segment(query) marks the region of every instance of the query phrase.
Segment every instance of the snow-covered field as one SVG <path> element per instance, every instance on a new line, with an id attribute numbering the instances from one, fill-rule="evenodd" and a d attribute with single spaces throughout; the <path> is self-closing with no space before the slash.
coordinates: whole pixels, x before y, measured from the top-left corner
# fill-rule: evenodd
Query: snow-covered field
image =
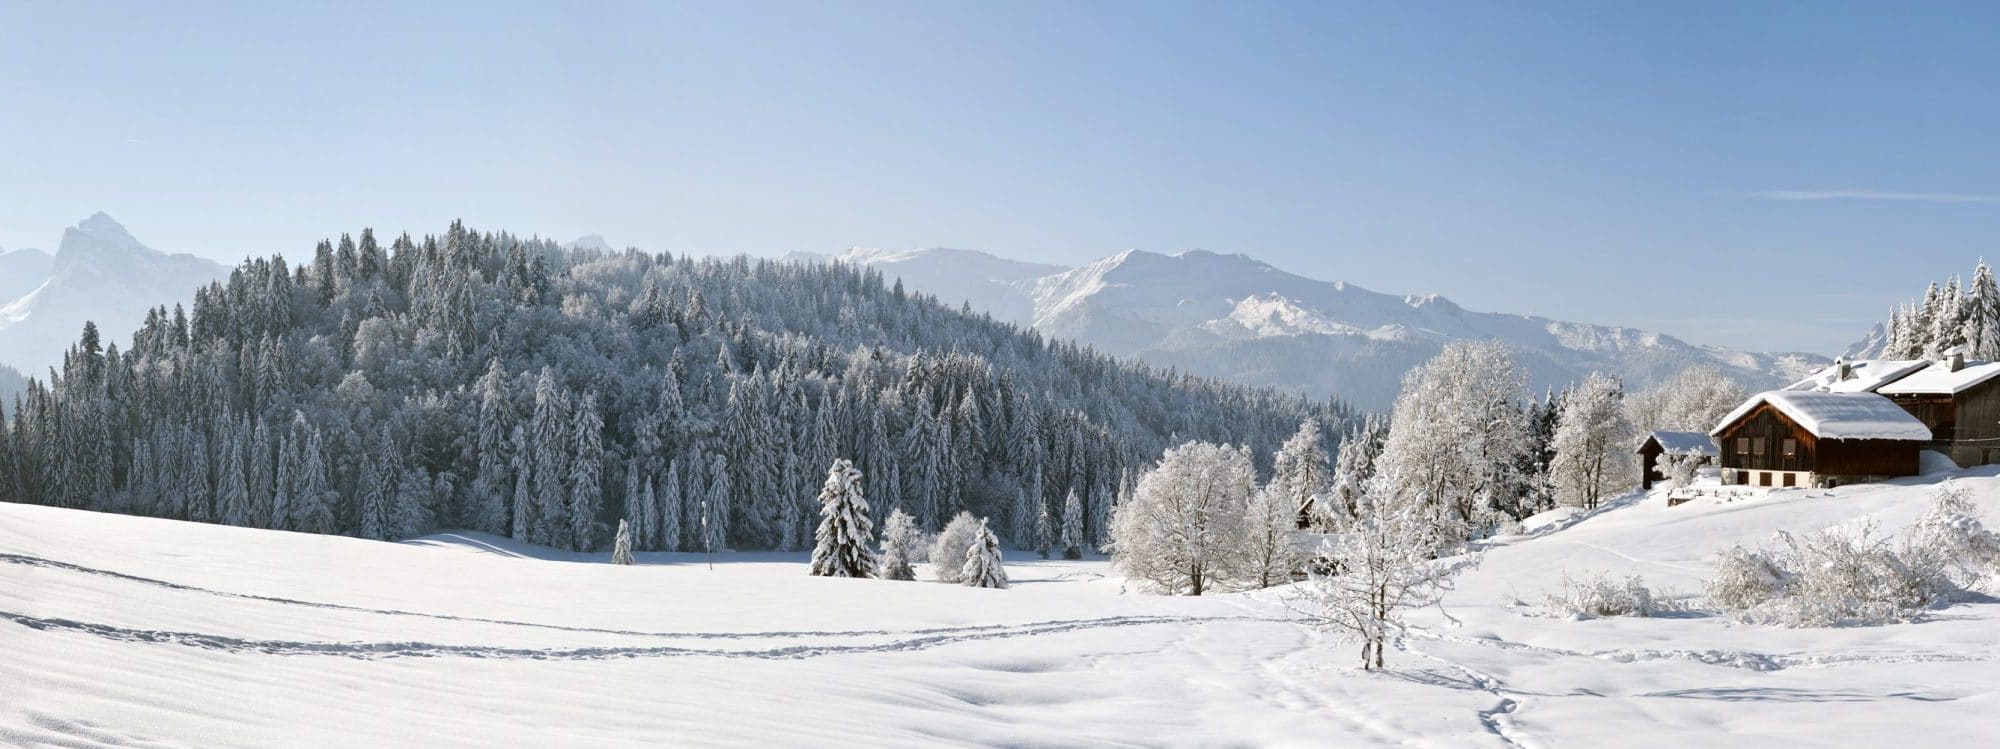
<path id="1" fill-rule="evenodd" d="M 2000 734 L 2000 602 L 1958 605 L 1920 623 L 1868 628 L 1789 630 L 1736 624 L 1714 616 L 1589 620 L 1554 618 L 1535 607 L 1565 573 L 1642 574 L 1651 586 L 1696 594 L 1716 549 L 1866 516 L 1893 530 L 1927 508 L 1936 476 L 1883 485 L 1772 492 L 1771 496 L 1666 507 L 1662 495 L 1629 500 L 1580 521 L 1547 515 L 1495 548 L 1389 657 L 1388 673 L 1356 671 L 1356 648 L 1306 627 L 1270 592 L 1178 599 L 1128 593 L 1102 560 L 1067 562 L 1009 557 L 1012 590 L 806 577 L 803 555 L 720 554 L 712 570 L 699 555 L 641 554 L 638 567 L 606 565 L 607 555 L 566 555 L 466 533 L 393 544 L 0 504 L 0 743 L 23 745 L 726 745 L 1635 746 L 1986 745 Z M 2000 521 L 2000 470 L 1960 473 L 1990 522 Z"/>

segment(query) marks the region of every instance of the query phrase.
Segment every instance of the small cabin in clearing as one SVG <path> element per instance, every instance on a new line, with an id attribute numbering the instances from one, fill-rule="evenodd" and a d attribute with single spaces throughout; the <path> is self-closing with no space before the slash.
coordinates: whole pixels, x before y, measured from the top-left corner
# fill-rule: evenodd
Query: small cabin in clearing
<path id="1" fill-rule="evenodd" d="M 1641 441 L 1636 451 L 1641 457 L 1642 467 L 1642 489 L 1651 490 L 1654 481 L 1668 479 L 1661 461 L 1662 456 L 1690 457 L 1699 465 L 1706 465 L 1713 462 L 1718 452 L 1709 435 L 1698 432 L 1652 431 Z"/>
<path id="2" fill-rule="evenodd" d="M 1918 474 L 1919 452 L 1932 438 L 1931 428 L 1889 398 L 1872 392 L 1835 392 L 1784 390 L 1758 394 L 1724 418 L 1710 434 L 1717 442 L 1725 482 L 1759 486 L 1827 486 Z"/>

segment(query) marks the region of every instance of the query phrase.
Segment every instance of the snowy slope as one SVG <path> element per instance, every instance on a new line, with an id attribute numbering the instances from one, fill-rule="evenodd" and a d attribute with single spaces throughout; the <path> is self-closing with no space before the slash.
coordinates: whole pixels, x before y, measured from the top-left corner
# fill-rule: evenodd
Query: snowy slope
<path id="1" fill-rule="evenodd" d="M 1536 388 L 1573 382 L 1594 370 L 1621 375 L 1630 386 L 1642 387 L 1698 364 L 1713 365 L 1755 390 L 1783 385 L 1826 363 L 1824 357 L 1802 354 L 1766 354 L 1695 345 L 1661 333 L 1527 316 L 1467 311 L 1444 297 L 1384 294 L 1343 282 L 1325 282 L 1292 274 L 1244 255 L 1195 250 L 1171 255 L 1132 250 L 1059 272 L 1028 276 L 1034 269 L 980 252 L 928 250 L 905 253 L 847 253 L 843 261 L 870 265 L 953 304 L 964 299 L 1004 320 L 1026 323 L 1048 335 L 1078 340 L 1115 355 L 1132 356 L 1202 374 L 1318 395 L 1332 393 L 1368 408 L 1385 408 L 1393 398 L 1404 372 L 1435 355 L 1447 341 L 1490 338 L 1514 345 Z"/>
<path id="2" fill-rule="evenodd" d="M 1562 512 L 1534 519 L 1531 535 L 1506 539 L 1390 654 L 1387 674 L 1354 671 L 1355 649 L 1298 623 L 1273 591 L 1182 599 L 1128 594 L 1102 561 L 1009 560 L 1011 590 L 805 577 L 802 555 L 720 555 L 711 571 L 697 555 L 641 554 L 639 567 L 604 565 L 605 555 L 568 555 L 474 534 L 446 534 L 395 544 L 0 504 L 0 718 L 0 744 L 211 746 L 343 745 L 1218 746 L 1981 746 L 2000 730 L 2000 603 L 1957 605 L 1926 622 L 1873 628 L 1782 630 L 1701 616 L 1575 621 L 1550 617 L 1531 605 L 1566 572 L 1640 573 L 1656 588 L 1696 592 L 1716 549 L 1867 516 L 1893 529 L 1923 512 L 1935 477 L 1665 507 L 1662 496 L 1629 499 L 1581 521 Z M 2000 516 L 2000 477 L 1987 468 L 1959 476 L 1991 519 Z"/>
<path id="3" fill-rule="evenodd" d="M 34 249 L 18 249 L 0 253 L 0 300 L 13 300 L 32 291 L 48 277 L 53 269 L 54 259 L 49 253 Z"/>
<path id="4" fill-rule="evenodd" d="M 197 287 L 226 274 L 221 265 L 192 255 L 163 253 L 144 246 L 108 215 L 99 212 L 66 231 L 45 275 L 27 293 L 0 303 L 0 361 L 34 374 L 60 364 L 62 352 L 75 342 L 86 320 L 97 322 L 102 342 L 129 346 L 130 336 L 143 321 L 146 310 L 159 305 L 190 304 Z"/>

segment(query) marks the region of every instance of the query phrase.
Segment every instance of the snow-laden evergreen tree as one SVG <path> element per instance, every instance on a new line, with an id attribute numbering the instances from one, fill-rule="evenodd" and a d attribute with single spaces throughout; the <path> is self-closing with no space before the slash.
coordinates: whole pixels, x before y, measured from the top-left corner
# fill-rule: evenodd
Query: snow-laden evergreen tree
<path id="1" fill-rule="evenodd" d="M 729 534 L 728 519 L 728 508 L 731 496 L 731 482 L 726 455 L 716 453 L 709 456 L 710 462 L 706 497 L 702 506 L 703 518 L 704 547 L 711 552 L 725 550 Z"/>
<path id="2" fill-rule="evenodd" d="M 967 551 L 976 540 L 982 522 L 967 512 L 961 512 L 950 521 L 934 540 L 928 556 L 932 562 L 939 581 L 949 583 L 962 583 L 962 563 Z"/>
<path id="3" fill-rule="evenodd" d="M 1377 462 L 1388 433 L 1388 421 L 1371 413 L 1352 428 L 1342 440 L 1324 501 L 1315 502 L 1314 524 L 1322 530 L 1338 530 L 1359 513 L 1359 500 L 1374 477 Z"/>
<path id="4" fill-rule="evenodd" d="M 1086 533 L 1087 543 L 1100 551 L 1104 548 L 1108 534 L 1110 518 L 1112 511 L 1112 490 L 1109 484 L 1100 482 L 1086 501 L 1087 528 Z"/>
<path id="5" fill-rule="evenodd" d="M 1530 445 L 1525 410 L 1520 407 L 1526 391 L 1526 376 L 1503 343 L 1462 341 L 1448 344 L 1436 358 L 1409 373 L 1394 408 L 1370 492 L 1421 505 L 1437 525 L 1439 543 L 1447 544 L 1484 535 L 1504 519 L 1503 510 L 1520 510 L 1527 483 L 1520 470 Z"/>
<path id="6" fill-rule="evenodd" d="M 681 521 L 685 511 L 678 459 L 669 463 L 666 475 L 649 487 L 648 492 L 657 492 L 659 512 L 659 529 L 660 549 L 664 551 L 679 551 L 683 549 L 683 532 Z"/>
<path id="7" fill-rule="evenodd" d="M 1063 558 L 1067 560 L 1076 560 L 1082 558 L 1084 542 L 1084 514 L 1082 502 L 1075 490 L 1071 489 L 1064 502 L 1059 542 Z"/>
<path id="8" fill-rule="evenodd" d="M 634 548 L 650 550 L 658 547 L 651 534 L 658 524 L 651 518 L 655 508 L 648 492 L 644 490 L 639 476 L 640 468 L 634 460 L 627 463 L 624 494 L 625 516 L 621 521 L 629 523 Z"/>
<path id="9" fill-rule="evenodd" d="M 1925 359 L 1941 360 L 1964 344 L 1965 319 L 1964 300 L 1959 277 L 1954 274 L 1938 293 L 1931 315 L 1931 326 L 1925 351 Z"/>
<path id="10" fill-rule="evenodd" d="M 844 577 L 872 577 L 875 571 L 873 530 L 861 481 L 861 474 L 848 459 L 837 459 L 832 466 L 819 496 L 821 520 L 815 535 L 816 544 L 811 556 L 810 573 L 815 576 Z"/>
<path id="11" fill-rule="evenodd" d="M 1157 465 L 1140 477 L 1132 497 L 1119 505 L 1113 517 L 1112 563 L 1128 578 L 1160 593 L 1196 595 L 1240 579 L 1249 562 L 1251 534 L 1247 522 L 1247 502 L 1257 488 L 1248 449 L 1192 441 L 1166 451 Z"/>
<path id="12" fill-rule="evenodd" d="M 2000 360 L 2000 288 L 1996 283 L 1992 270 L 1982 258 L 1976 267 L 1967 291 L 1964 307 L 1964 323 L 1962 335 L 1966 346 L 1965 353 L 1969 359 L 1984 361 Z"/>
<path id="13" fill-rule="evenodd" d="M 476 437 L 477 463 L 472 492 L 474 507 L 472 515 L 473 528 L 498 534 L 509 530 L 507 523 L 515 480 L 511 474 L 515 463 L 513 452 L 514 411 L 509 401 L 506 373 L 498 357 L 489 360 L 488 368 L 476 384 L 479 395 L 478 431 Z"/>
<path id="14" fill-rule="evenodd" d="M 1324 442 L 1321 427 L 1316 419 L 1307 419 L 1273 456 L 1272 477 L 1267 489 L 1275 490 L 1280 498 L 1293 503 L 1295 520 L 1305 522 L 1314 511 L 1315 497 L 1326 493 L 1332 480 L 1330 460 L 1323 446 Z"/>
<path id="15" fill-rule="evenodd" d="M 1565 399 L 1554 439 L 1555 457 L 1551 466 L 1551 477 L 1559 503 L 1594 510 L 1605 497 L 1632 483 L 1636 475 L 1633 464 L 1632 431 L 1624 416 L 1622 385 L 1614 378 L 1594 372 Z"/>
<path id="16" fill-rule="evenodd" d="M 510 511 L 509 537 L 522 541 L 530 541 L 530 530 L 536 522 L 536 497 L 533 470 L 535 463 L 530 450 L 526 429 L 517 424 L 513 429 L 510 440 L 513 452 L 513 462 L 514 486 Z"/>
<path id="17" fill-rule="evenodd" d="M 616 531 L 612 556 L 612 563 L 616 565 L 634 565 L 631 530 L 627 520 L 621 519 Z"/>
<path id="18" fill-rule="evenodd" d="M 243 434 L 231 433 L 228 437 L 223 458 L 220 464 L 217 494 L 219 521 L 225 524 L 236 526 L 245 526 L 250 524 L 251 510 L 246 472 Z"/>
<path id="19" fill-rule="evenodd" d="M 273 529 L 293 529 L 293 504 L 299 472 L 298 467 L 298 452 L 289 435 L 282 437 L 278 452 L 274 483 L 274 494 L 271 519 L 269 527 Z"/>
<path id="20" fill-rule="evenodd" d="M 300 454 L 298 474 L 295 478 L 296 493 L 293 499 L 293 525 L 296 530 L 312 533 L 330 533 L 334 531 L 334 519 L 331 505 L 333 498 L 329 484 L 322 438 L 319 430 L 305 427 L 302 419 L 295 423 L 295 431 L 304 429 L 306 435 Z"/>
<path id="21" fill-rule="evenodd" d="M 365 455 L 362 470 L 361 520 L 359 534 L 363 539 L 382 540 L 389 538 L 394 524 L 394 509 L 397 491 L 395 481 L 401 472 L 392 464 L 394 443 L 384 444 L 379 443 Z"/>
<path id="22" fill-rule="evenodd" d="M 1298 588 L 1292 605 L 1328 628 L 1360 641 L 1362 666 L 1366 670 L 1383 669 L 1386 645 L 1404 630 L 1407 611 L 1436 604 L 1450 589 L 1457 573 L 1476 559 L 1435 559 L 1437 528 L 1433 517 L 1422 504 L 1372 494 L 1361 499 L 1359 516 L 1342 533 L 1327 537 L 1317 555 L 1338 566 L 1338 574 L 1313 574 L 1307 584 Z"/>
<path id="23" fill-rule="evenodd" d="M 1049 559 L 1057 541 L 1055 525 L 1047 503 L 1038 503 L 1033 509 L 1036 513 L 1034 529 L 1034 549 L 1042 559 Z"/>
<path id="24" fill-rule="evenodd" d="M 965 557 L 959 574 L 961 584 L 971 587 L 1004 589 L 1009 587 L 1009 580 L 1004 568 L 999 541 L 983 518 L 977 526 L 972 545 L 967 546 Z"/>
<path id="25" fill-rule="evenodd" d="M 597 518 L 602 502 L 602 421 L 596 407 L 595 393 L 585 396 L 576 412 L 572 435 L 573 443 L 568 511 L 570 529 L 567 538 L 572 549 L 582 551 L 594 548 Z"/>
<path id="26" fill-rule="evenodd" d="M 1010 508 L 1010 521 L 1009 526 L 1012 531 L 1012 540 L 1017 549 L 1031 549 L 1034 545 L 1034 531 L 1036 519 L 1036 507 L 1038 503 L 1032 501 L 1027 489 L 1017 489 L 1014 500 Z"/>
<path id="27" fill-rule="evenodd" d="M 916 580 L 911 558 L 920 540 L 920 533 L 916 528 L 913 518 L 900 510 L 894 510 L 886 518 L 881 536 L 882 551 L 877 563 L 877 577 L 887 580 L 911 581 Z"/>

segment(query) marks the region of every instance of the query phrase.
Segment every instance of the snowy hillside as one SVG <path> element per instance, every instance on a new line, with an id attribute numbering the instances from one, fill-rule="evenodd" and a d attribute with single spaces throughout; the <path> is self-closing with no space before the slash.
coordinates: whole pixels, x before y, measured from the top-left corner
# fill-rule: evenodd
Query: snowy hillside
<path id="1" fill-rule="evenodd" d="M 0 253 L 0 300 L 13 300 L 32 291 L 52 273 L 54 259 L 49 253 L 34 249 L 18 249 Z"/>
<path id="2" fill-rule="evenodd" d="M 2000 729 L 2000 603 L 1959 604 L 1920 623 L 1863 628 L 1777 629 L 1702 615 L 1584 620 L 1554 617 L 1535 605 L 1568 573 L 1640 574 L 1657 589 L 1697 593 L 1719 548 L 1867 517 L 1895 529 L 1926 509 L 1940 475 L 1882 484 L 1699 500 L 1669 509 L 1660 495 L 1625 500 L 1579 521 L 1563 510 L 1529 519 L 1527 535 L 1505 538 L 1389 655 L 1387 673 L 1356 671 L 1354 647 L 1302 625 L 1272 591 L 1178 599 L 1129 593 L 1103 562 L 1009 559 L 1012 590 L 805 576 L 802 555 L 742 554 L 640 554 L 638 567 L 609 566 L 605 554 L 568 554 L 472 533 L 445 533 L 397 544 L 0 503 L 0 685 L 0 743 L 22 745 L 866 745 L 1648 746 L 1985 745 Z M 2000 479 L 1991 467 L 1957 475 L 1990 520 L 2000 516 Z"/>
<path id="3" fill-rule="evenodd" d="M 1644 387 L 1699 363 L 1717 367 L 1752 389 L 1776 386 L 1826 363 L 1816 355 L 1754 353 L 1692 344 L 1664 334 L 1618 327 L 1565 322 L 1540 317 L 1467 311 L 1444 297 L 1384 294 L 1346 283 L 1319 281 L 1292 274 L 1244 255 L 1194 251 L 1170 255 L 1132 250 L 1059 272 L 1034 274 L 1037 267 L 965 250 L 923 250 L 901 253 L 849 253 L 832 259 L 873 266 L 952 305 L 963 300 L 1004 320 L 1027 324 L 1048 335 L 1078 340 L 1115 355 L 1132 356 L 1196 373 L 1314 394 L 1332 393 L 1370 409 L 1386 408 L 1406 370 L 1434 356 L 1446 341 L 1465 339 L 1498 339 L 1516 347 L 1535 388 L 1572 382 L 1595 370 L 1621 375 L 1632 387 Z"/>
<path id="4" fill-rule="evenodd" d="M 110 216 L 100 212 L 66 230 L 57 251 L 30 285 L 0 272 L 0 288 L 29 287 L 25 292 L 0 298 L 0 361 L 30 373 L 40 373 L 60 363 L 63 351 L 75 341 L 86 320 L 97 323 L 101 341 L 128 347 L 131 333 L 139 327 L 148 309 L 190 303 L 196 288 L 226 274 L 220 265 L 192 255 L 163 253 L 143 245 Z M 18 252 L 0 256 L 0 268 L 12 257 Z M 31 265 L 31 255 L 21 265 Z"/>

